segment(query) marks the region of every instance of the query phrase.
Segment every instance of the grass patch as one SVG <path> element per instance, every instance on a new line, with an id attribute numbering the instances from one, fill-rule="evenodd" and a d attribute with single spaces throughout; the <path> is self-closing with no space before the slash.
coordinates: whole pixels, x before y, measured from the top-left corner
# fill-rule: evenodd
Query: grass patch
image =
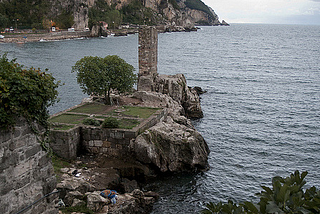
<path id="1" fill-rule="evenodd" d="M 60 115 L 59 115 L 55 117 L 49 119 L 49 122 L 56 123 L 61 123 L 74 124 L 78 124 L 83 122 L 81 121 L 89 116 L 83 115 L 67 114 L 62 114 Z"/>
<path id="2" fill-rule="evenodd" d="M 100 103 L 89 103 L 84 105 L 71 110 L 69 112 L 83 113 L 92 114 L 100 114 L 107 109 L 108 106 L 105 105 Z"/>
<path id="3" fill-rule="evenodd" d="M 148 118 L 158 110 L 161 108 L 142 107 L 132 106 L 123 106 L 123 109 L 126 110 L 120 113 L 123 115 L 128 116 L 132 116 L 146 119 L 147 118 Z"/>
<path id="4" fill-rule="evenodd" d="M 140 124 L 140 121 L 133 119 L 120 119 L 119 122 L 119 128 L 126 129 L 131 129 L 135 127 Z"/>
<path id="5" fill-rule="evenodd" d="M 52 125 L 51 129 L 52 128 L 54 130 L 68 130 L 74 127 L 74 125 L 70 125 L 60 124 L 58 125 Z"/>
<path id="6" fill-rule="evenodd" d="M 61 177 L 63 173 L 61 171 L 62 168 L 70 167 L 71 165 L 70 163 L 63 159 L 55 155 L 53 155 L 52 158 L 52 162 L 54 170 L 55 173 L 57 178 L 57 182 L 60 182 L 61 181 Z"/>
<path id="7" fill-rule="evenodd" d="M 66 214 L 70 214 L 74 212 L 78 213 L 93 214 L 94 214 L 94 212 L 88 208 L 87 208 L 86 204 L 83 205 L 71 207 L 60 208 L 61 211 Z"/>

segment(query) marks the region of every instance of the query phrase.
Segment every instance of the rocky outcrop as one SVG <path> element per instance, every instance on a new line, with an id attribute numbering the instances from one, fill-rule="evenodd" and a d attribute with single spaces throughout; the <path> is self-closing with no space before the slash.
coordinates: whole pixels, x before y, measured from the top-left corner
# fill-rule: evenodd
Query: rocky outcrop
<path id="1" fill-rule="evenodd" d="M 175 75 L 156 75 L 152 81 L 151 91 L 158 92 L 158 93 L 167 95 L 177 102 L 172 105 L 178 106 L 182 106 L 184 110 L 184 115 L 190 118 L 202 118 L 203 114 L 200 103 L 200 99 L 198 94 L 196 90 L 187 86 L 186 80 L 184 74 L 177 74 Z M 162 96 L 161 95 L 161 99 L 165 99 L 162 101 L 165 103 L 170 101 Z M 151 98 L 145 98 L 141 97 L 142 100 L 147 100 Z M 155 98 L 154 99 L 155 102 Z"/>
<path id="2" fill-rule="evenodd" d="M 195 129 L 191 123 L 191 121 L 185 117 L 185 110 L 182 106 L 181 103 L 184 86 L 176 81 L 168 81 L 167 84 L 161 84 L 167 87 L 159 87 L 159 91 L 166 92 L 166 94 L 155 92 L 138 91 L 134 95 L 134 97 L 141 99 L 146 106 L 161 107 L 168 108 L 168 117 L 163 121 L 150 128 L 138 136 L 135 140 L 130 143 L 130 148 L 135 155 L 136 159 L 142 163 L 148 165 L 157 171 L 162 172 L 186 172 L 195 171 L 208 168 L 207 160 L 209 152 L 208 146 L 202 136 Z M 182 76 L 178 75 L 178 80 L 183 80 Z"/>
<path id="3" fill-rule="evenodd" d="M 135 153 L 138 160 L 143 163 L 155 167 L 162 172 L 180 172 L 197 171 L 208 167 L 207 159 L 209 152 L 208 146 L 202 136 L 194 129 L 178 123 L 174 121 L 170 116 L 166 121 L 159 123 L 138 136 L 135 141 L 130 144 L 130 146 Z"/>

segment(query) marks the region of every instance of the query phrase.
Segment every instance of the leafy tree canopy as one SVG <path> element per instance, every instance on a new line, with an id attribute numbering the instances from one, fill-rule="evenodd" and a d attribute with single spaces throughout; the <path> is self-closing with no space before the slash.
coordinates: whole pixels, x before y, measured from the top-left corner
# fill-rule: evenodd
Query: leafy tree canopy
<path id="1" fill-rule="evenodd" d="M 77 80 L 84 93 L 86 93 L 89 95 L 93 94 L 102 95 L 105 97 L 106 103 L 110 102 L 110 89 L 118 90 L 120 92 L 125 92 L 131 90 L 136 81 L 136 75 L 132 72 L 134 72 L 134 67 L 126 62 L 118 56 L 114 55 L 110 55 L 103 58 L 99 57 L 87 56 L 83 58 L 76 62 L 75 66 L 72 67 L 72 72 L 77 72 Z"/>
<path id="2" fill-rule="evenodd" d="M 56 90 L 59 85 L 59 82 L 56 83 L 54 77 L 50 74 L 43 72 L 39 69 L 31 68 L 27 69 L 22 65 L 18 64 L 15 59 L 10 61 L 7 58 L 6 54 L 0 57 L 0 129 L 9 129 L 13 127 L 17 118 L 21 116 L 25 117 L 30 122 L 35 121 L 46 128 L 48 128 L 47 120 L 49 117 L 48 107 L 54 104 L 57 100 L 58 91 Z"/>
<path id="3" fill-rule="evenodd" d="M 204 214 L 210 214 L 214 213 L 223 214 L 240 213 L 264 214 L 268 213 L 291 214 L 320 213 L 320 191 L 313 187 L 310 188 L 305 191 L 301 188 L 307 183 L 304 179 L 308 172 L 304 172 L 300 175 L 299 171 L 296 171 L 288 177 L 284 178 L 277 176 L 272 179 L 272 188 L 261 186 L 263 190 L 256 195 L 260 196 L 260 202 L 256 204 L 248 201 L 241 203 L 238 205 L 230 200 L 226 203 L 220 202 L 216 204 L 211 202 L 206 205 L 206 209 L 201 212 Z"/>

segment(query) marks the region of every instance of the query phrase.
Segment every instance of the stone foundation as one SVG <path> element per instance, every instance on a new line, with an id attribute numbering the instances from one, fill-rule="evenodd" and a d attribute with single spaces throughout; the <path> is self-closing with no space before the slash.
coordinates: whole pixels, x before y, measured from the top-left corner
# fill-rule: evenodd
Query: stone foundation
<path id="1" fill-rule="evenodd" d="M 103 154 L 109 157 L 116 158 L 120 158 L 130 156 L 129 145 L 132 139 L 134 139 L 141 133 L 145 130 L 153 126 L 167 117 L 167 109 L 161 109 L 154 114 L 146 120 L 142 121 L 140 125 L 132 129 L 108 129 L 99 127 L 89 126 L 79 126 L 69 130 L 68 131 L 52 130 L 50 136 L 50 145 L 55 153 L 59 156 L 68 159 L 75 159 L 77 156 L 77 151 L 80 146 L 84 148 L 88 152 L 94 154 Z"/>
<path id="2" fill-rule="evenodd" d="M 0 138 L 0 213 L 3 214 L 16 213 L 24 209 L 39 199 L 42 199 L 23 212 L 25 214 L 31 214 L 40 213 L 53 214 L 58 213 L 58 209 L 54 208 L 54 202 L 57 198 L 59 194 L 53 194 L 49 197 L 41 198 L 54 190 L 56 186 L 56 180 L 51 161 L 46 152 L 42 148 L 37 140 L 37 138 L 32 132 L 24 118 L 17 121 L 14 131 L 1 131 Z"/>

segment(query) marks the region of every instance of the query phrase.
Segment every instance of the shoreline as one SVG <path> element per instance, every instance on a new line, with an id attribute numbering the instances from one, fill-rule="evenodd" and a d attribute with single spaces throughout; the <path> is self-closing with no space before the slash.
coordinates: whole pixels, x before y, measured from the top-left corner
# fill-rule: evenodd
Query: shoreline
<path id="1" fill-rule="evenodd" d="M 139 28 L 130 28 L 128 29 L 121 29 L 109 30 L 102 32 L 100 36 L 96 33 L 89 31 L 72 31 L 74 32 L 66 31 L 51 32 L 39 34 L 33 33 L 20 33 L 12 34 L 8 35 L 4 34 L 4 38 L 0 39 L 0 43 L 14 43 L 21 44 L 29 42 L 53 41 L 70 39 L 85 38 L 90 38 L 102 36 L 108 37 L 109 36 L 126 36 L 130 34 L 134 34 L 138 33 Z M 200 28 L 196 27 L 188 29 L 179 26 L 157 26 L 158 33 L 173 32 L 185 32 L 196 31 Z"/>

